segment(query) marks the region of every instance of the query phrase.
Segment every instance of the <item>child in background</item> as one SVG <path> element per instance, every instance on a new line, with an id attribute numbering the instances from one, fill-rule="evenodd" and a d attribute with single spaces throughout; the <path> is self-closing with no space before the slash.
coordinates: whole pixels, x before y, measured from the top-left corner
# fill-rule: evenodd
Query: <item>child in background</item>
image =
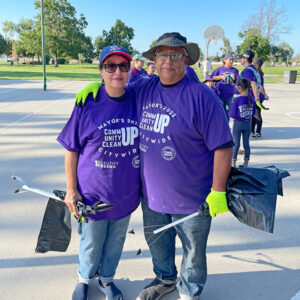
<path id="1" fill-rule="evenodd" d="M 251 126 L 251 119 L 254 114 L 256 109 L 254 100 L 251 96 L 250 90 L 251 84 L 247 79 L 242 78 L 238 80 L 237 85 L 237 89 L 240 95 L 234 99 L 231 105 L 229 112 L 229 116 L 234 119 L 233 132 L 234 147 L 233 160 L 233 167 L 236 167 L 236 163 L 238 152 L 240 145 L 240 139 L 242 134 L 243 139 L 244 155 L 244 162 L 243 167 L 247 167 L 250 157 L 250 147 L 249 143 Z"/>
<path id="2" fill-rule="evenodd" d="M 204 79 L 206 79 L 202 82 L 205 83 L 219 98 L 219 94 L 218 91 L 214 86 L 215 81 L 214 80 L 211 75 L 206 75 Z"/>

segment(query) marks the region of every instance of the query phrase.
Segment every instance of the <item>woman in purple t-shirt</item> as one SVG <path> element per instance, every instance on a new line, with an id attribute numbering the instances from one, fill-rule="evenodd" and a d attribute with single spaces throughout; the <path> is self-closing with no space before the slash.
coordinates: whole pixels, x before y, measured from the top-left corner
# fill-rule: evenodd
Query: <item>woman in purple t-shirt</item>
<path id="1" fill-rule="evenodd" d="M 240 145 L 240 141 L 241 135 L 243 138 L 243 146 L 245 151 L 244 158 L 244 162 L 243 166 L 247 168 L 250 156 L 250 147 L 249 143 L 250 135 L 250 122 L 252 117 L 255 113 L 255 101 L 251 96 L 250 89 L 251 85 L 249 80 L 243 78 L 238 80 L 237 85 L 237 89 L 240 95 L 240 96 L 234 99 L 230 107 L 229 116 L 234 119 L 233 132 L 234 147 L 233 158 L 233 167 L 236 167 L 236 163 L 238 152 Z"/>
<path id="2" fill-rule="evenodd" d="M 65 162 L 67 185 L 66 204 L 77 217 L 76 202 L 81 201 L 87 205 L 91 205 L 100 200 L 106 203 L 111 203 L 114 207 L 107 211 L 88 216 L 88 223 L 80 223 L 80 244 L 78 273 L 79 279 L 72 296 L 72 300 L 87 300 L 89 282 L 99 275 L 98 286 L 105 293 L 108 300 L 123 300 L 122 292 L 115 286 L 113 280 L 123 247 L 131 213 L 136 209 L 139 203 L 140 170 L 139 172 L 138 129 L 135 95 L 125 90 L 124 87 L 128 82 L 131 58 L 126 49 L 118 46 L 107 46 L 102 50 L 99 60 L 99 69 L 105 85 L 98 91 L 95 102 L 91 96 L 84 107 L 75 106 L 72 115 L 57 139 L 66 149 Z"/>

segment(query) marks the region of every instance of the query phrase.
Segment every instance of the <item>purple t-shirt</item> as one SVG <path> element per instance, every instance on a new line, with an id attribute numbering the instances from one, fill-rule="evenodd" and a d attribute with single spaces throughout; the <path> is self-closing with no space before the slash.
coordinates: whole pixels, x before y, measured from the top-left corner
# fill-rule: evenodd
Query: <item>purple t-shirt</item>
<path id="1" fill-rule="evenodd" d="M 193 68 L 192 68 L 188 66 L 186 68 L 186 73 L 187 77 L 188 77 L 197 81 L 199 81 L 199 79 L 196 73 Z"/>
<path id="2" fill-rule="evenodd" d="M 226 100 L 232 98 L 234 94 L 234 90 L 235 84 L 231 82 L 227 82 L 227 80 L 219 80 L 216 84 L 216 86 L 219 92 L 219 96 L 222 100 Z M 239 74 L 239 72 L 236 68 L 232 67 L 228 68 L 223 65 L 219 67 L 213 71 L 212 76 L 219 76 L 224 75 L 228 76 L 232 75 L 233 76 L 237 79 Z"/>
<path id="3" fill-rule="evenodd" d="M 142 78 L 148 78 L 149 76 L 145 70 L 143 68 L 140 70 L 136 69 L 134 66 L 130 69 L 129 74 L 129 78 L 128 83 L 131 83 L 136 81 Z M 132 70 L 134 69 L 135 71 Z"/>
<path id="4" fill-rule="evenodd" d="M 108 203 L 115 204 L 111 210 L 100 212 L 95 215 L 90 215 L 87 219 L 99 220 L 103 219 L 114 220 L 120 219 L 128 215 L 136 209 L 139 203 L 140 171 L 140 160 L 138 147 L 139 141 L 137 116 L 135 94 L 128 92 L 124 102 L 118 102 L 110 98 L 105 91 L 105 87 L 101 87 L 97 95 L 96 102 L 93 99 L 92 95 L 88 96 L 86 105 L 82 107 L 75 106 L 70 118 L 57 139 L 60 144 L 68 150 L 79 153 L 78 165 L 77 169 L 78 189 L 83 198 L 84 203 L 90 205 L 99 200 Z"/>
<path id="5" fill-rule="evenodd" d="M 248 107 L 248 97 L 246 96 L 241 96 L 234 98 L 234 99 L 231 104 L 229 112 L 229 116 L 235 120 L 238 121 L 250 122 L 252 117 L 255 113 L 256 111 L 256 107 L 254 99 L 250 96 L 250 107 Z"/>
<path id="6" fill-rule="evenodd" d="M 237 80 L 241 78 L 244 78 L 250 81 L 255 81 L 258 87 L 258 89 L 260 89 L 261 83 L 261 77 L 258 71 L 254 65 L 252 64 L 248 66 L 243 70 L 241 71 Z M 252 89 L 251 90 L 251 97 L 255 97 L 254 96 Z M 238 94 L 237 88 L 236 90 L 235 88 L 235 93 Z"/>
<path id="7" fill-rule="evenodd" d="M 161 84 L 159 78 L 152 78 L 148 80 L 142 80 L 127 87 L 135 89 L 137 100 L 137 107 L 139 119 L 141 166 L 143 193 L 151 209 L 160 213 L 181 214 L 189 214 L 197 211 L 199 204 L 205 201 L 212 185 L 214 149 L 232 140 L 232 136 L 225 113 L 220 101 L 212 91 L 204 84 L 196 81 L 185 76 L 182 81 L 171 87 L 166 87 Z"/>

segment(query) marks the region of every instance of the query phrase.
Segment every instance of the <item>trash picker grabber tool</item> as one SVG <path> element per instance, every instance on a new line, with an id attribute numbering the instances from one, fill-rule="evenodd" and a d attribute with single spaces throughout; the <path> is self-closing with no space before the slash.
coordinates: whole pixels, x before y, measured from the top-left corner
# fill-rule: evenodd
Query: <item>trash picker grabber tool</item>
<path id="1" fill-rule="evenodd" d="M 30 191 L 34 193 L 42 195 L 46 197 L 54 199 L 61 202 L 64 202 L 64 200 L 56 196 L 55 194 L 46 192 L 46 191 L 41 190 L 37 188 L 32 187 L 25 182 L 21 177 L 13 175 L 11 178 L 15 180 L 17 180 L 24 184 L 23 185 L 21 188 L 16 190 L 15 193 L 19 193 L 22 192 L 22 189 L 26 191 Z"/>
<path id="2" fill-rule="evenodd" d="M 113 204 L 104 202 L 100 201 L 98 201 L 92 205 L 85 205 L 83 202 L 77 201 L 76 206 L 76 208 L 79 214 L 79 218 L 76 217 L 74 213 L 73 214 L 78 221 L 78 222 L 83 221 L 87 222 L 86 216 L 89 215 L 94 215 L 98 212 L 100 212 L 108 210 L 112 208 L 113 208 Z M 65 203 L 64 200 L 66 193 L 62 191 L 56 191 L 56 193 L 50 193 L 40 189 L 31 186 L 24 181 L 24 179 L 18 176 L 12 175 L 12 179 L 20 181 L 23 185 L 21 188 L 16 190 L 15 193 L 19 193 L 25 191 L 29 191 L 61 202 Z"/>
<path id="3" fill-rule="evenodd" d="M 199 206 L 198 211 L 185 217 L 171 223 L 158 229 L 153 231 L 154 234 L 158 234 L 159 233 L 176 225 L 186 221 L 189 219 L 199 215 L 208 216 L 209 216 L 209 207 L 207 202 L 204 202 Z"/>

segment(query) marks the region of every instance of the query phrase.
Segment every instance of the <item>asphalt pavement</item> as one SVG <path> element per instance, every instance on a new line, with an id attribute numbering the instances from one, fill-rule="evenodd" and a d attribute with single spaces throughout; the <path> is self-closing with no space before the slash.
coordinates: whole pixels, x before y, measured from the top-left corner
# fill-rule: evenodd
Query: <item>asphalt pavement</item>
<path id="1" fill-rule="evenodd" d="M 1 190 L 0 203 L 0 299 L 44 300 L 61 299 L 71 299 L 72 292 L 77 280 L 77 260 L 79 237 L 76 231 L 77 222 L 73 221 L 72 240 L 66 253 L 49 252 L 45 254 L 36 254 L 35 249 L 44 211 L 48 199 L 31 193 L 13 194 L 21 185 L 11 179 L 12 174 L 23 177 L 29 184 L 47 191 L 65 188 L 64 161 L 64 150 L 56 141 L 56 137 L 68 119 L 74 105 L 75 93 L 88 83 L 84 81 L 49 81 L 46 93 L 42 88 L 42 81 L 26 81 L 0 80 L 0 186 Z M 265 85 L 271 100 L 265 103 L 271 110 L 263 112 L 263 130 L 261 139 L 251 139 L 251 158 L 249 166 L 261 167 L 271 165 L 289 171 L 292 176 L 284 180 L 284 197 L 278 197 L 274 234 L 262 232 L 248 227 L 238 222 L 230 213 L 219 215 L 213 220 L 207 248 L 208 280 L 200 300 L 279 300 L 300 299 L 300 202 L 300 83 L 296 84 L 279 84 Z M 128 234 L 123 253 L 116 275 L 116 283 L 123 292 L 126 300 L 134 300 L 143 287 L 151 281 L 153 276 L 151 257 L 143 236 L 142 217 L 140 207 L 132 216 L 129 228 L 135 230 L 136 235 Z M 94 285 L 90 290 L 89 300 L 105 299 Z M 180 270 L 182 251 L 180 241 L 177 241 L 176 263 Z M 178 293 L 174 292 L 161 299 L 166 300 L 179 299 Z M 143 251 L 140 257 L 136 255 L 139 248 Z M 238 163 L 243 163 L 241 154 Z"/>

